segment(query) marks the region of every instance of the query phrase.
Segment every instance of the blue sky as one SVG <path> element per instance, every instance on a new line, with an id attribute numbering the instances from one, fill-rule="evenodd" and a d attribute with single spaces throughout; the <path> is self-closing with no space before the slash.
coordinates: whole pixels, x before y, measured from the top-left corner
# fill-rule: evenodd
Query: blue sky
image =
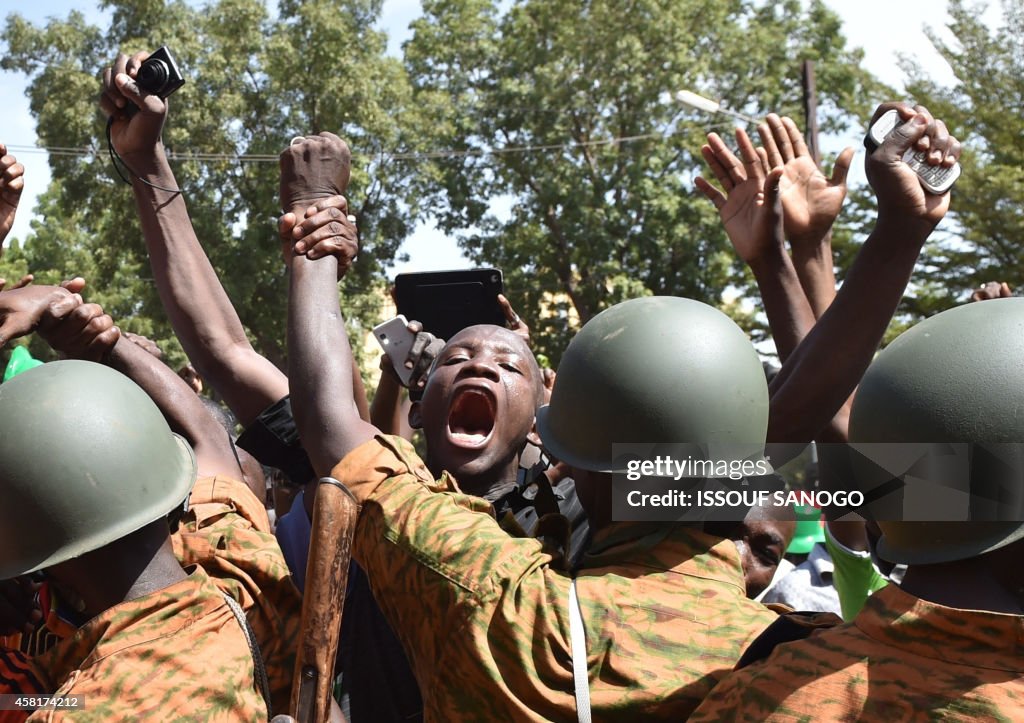
<path id="1" fill-rule="evenodd" d="M 953 81 L 950 69 L 934 51 L 923 30 L 926 25 L 943 31 L 947 19 L 946 0 L 857 0 L 825 0 L 843 19 L 845 33 L 850 44 L 865 49 L 865 66 L 885 82 L 899 89 L 903 79 L 898 67 L 898 54 L 904 54 L 929 69 L 935 79 L 945 83 Z M 424 223 L 402 247 L 411 257 L 409 262 L 397 265 L 394 272 L 469 267 L 454 243 L 435 230 L 430 223 Z M 0 141 L 13 145 L 34 146 L 36 141 L 34 121 L 29 111 L 24 78 L 17 74 L 0 71 L 0 94 L 5 110 L 0 130 Z M 88 20 L 102 25 L 102 13 L 92 0 L 51 0 L 29 4 L 21 0 L 0 0 L 0 17 L 4 18 L 11 12 L 18 12 L 37 24 L 52 16 L 64 17 L 73 7 L 83 11 Z M 26 167 L 26 191 L 11 237 L 23 239 L 27 235 L 36 196 L 49 184 L 49 172 L 45 154 L 20 151 L 17 155 Z M 389 51 L 398 56 L 401 43 L 409 36 L 408 23 L 420 14 L 420 0 L 385 0 L 380 25 L 389 35 Z M 848 138 L 830 138 L 823 141 L 825 151 L 836 151 L 849 144 L 860 148 L 861 137 L 857 134 Z M 851 183 L 863 182 L 862 161 L 854 161 Z M 989 15 L 998 19 L 997 8 L 991 8 Z"/>

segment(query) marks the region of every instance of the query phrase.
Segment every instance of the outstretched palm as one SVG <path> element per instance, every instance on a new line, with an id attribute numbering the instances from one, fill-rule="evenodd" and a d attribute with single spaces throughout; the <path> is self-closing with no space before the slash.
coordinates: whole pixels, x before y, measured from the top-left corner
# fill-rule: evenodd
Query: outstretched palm
<path id="1" fill-rule="evenodd" d="M 770 230 L 767 221 L 770 210 L 764 205 L 763 178 L 748 178 L 737 185 L 729 192 L 726 202 L 719 210 L 723 225 L 738 255 L 747 262 L 760 255 L 770 240 Z"/>
<path id="2" fill-rule="evenodd" d="M 832 226 L 840 211 L 847 192 L 845 182 L 834 183 L 824 175 L 809 156 L 798 156 L 784 164 L 780 187 L 786 233 L 792 243 L 818 243 Z"/>
<path id="3" fill-rule="evenodd" d="M 743 260 L 748 262 L 764 254 L 772 242 L 771 209 L 766 206 L 764 193 L 766 166 L 764 157 L 757 152 L 744 131 L 738 130 L 736 135 L 742 162 L 728 149 L 717 134 L 708 134 L 708 144 L 701 149 L 704 158 L 724 190 L 720 191 L 703 178 L 696 178 L 698 189 L 713 202 L 719 212 L 724 227 L 736 252 Z"/>
<path id="4" fill-rule="evenodd" d="M 821 242 L 838 216 L 846 196 L 846 178 L 854 153 L 852 148 L 845 149 L 837 158 L 832 177 L 828 179 L 817 166 L 794 122 L 771 113 L 758 130 L 765 148 L 769 167 L 783 166 L 783 171 L 780 186 L 786 236 L 794 246 L 815 245 Z"/>

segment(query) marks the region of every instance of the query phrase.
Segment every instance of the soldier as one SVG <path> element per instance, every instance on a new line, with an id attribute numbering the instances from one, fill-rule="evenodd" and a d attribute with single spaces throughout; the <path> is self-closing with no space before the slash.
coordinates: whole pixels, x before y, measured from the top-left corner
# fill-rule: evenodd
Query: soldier
<path id="1" fill-rule="evenodd" d="M 227 599 L 201 567 L 185 572 L 174 555 L 167 518 L 177 510 L 179 514 L 196 478 L 196 457 L 187 442 L 172 433 L 157 407 L 140 388 L 118 372 L 90 362 L 71 360 L 42 365 L 0 385 L 0 485 L 5 493 L 0 522 L 3 538 L 0 555 L 0 580 L 40 571 L 78 613 L 76 633 L 33 661 L 51 694 L 84 696 L 89 716 L 111 720 L 140 719 L 173 713 L 193 720 L 227 715 L 246 720 L 266 719 L 269 705 L 259 687 L 244 614 Z M 47 439 L 59 440 L 59 449 L 39 453 Z"/>
<path id="2" fill-rule="evenodd" d="M 665 298 L 633 299 L 601 313 L 582 329 L 563 356 L 549 406 L 537 414 L 544 445 L 569 465 L 595 534 L 578 577 L 580 615 L 573 623 L 576 587 L 570 575 L 551 568 L 549 554 L 537 540 L 508 540 L 480 501 L 461 494 L 449 474 L 436 480 L 406 442 L 384 437 L 353 414 L 349 350 L 336 294 L 337 259 L 296 256 L 292 259 L 289 313 L 289 376 L 298 427 L 316 472 L 343 480 L 363 506 L 353 554 L 366 570 L 377 599 L 411 657 L 429 718 L 567 718 L 595 711 L 600 717 L 686 717 L 739 657 L 745 646 L 776 617 L 743 596 L 743 576 L 735 544 L 692 528 L 612 522 L 608 463 L 612 442 L 707 442 L 716 435 L 763 447 L 768 427 L 775 442 L 807 442 L 835 415 L 863 373 L 891 317 L 921 247 L 949 200 L 918 203 L 919 183 L 899 158 L 909 145 L 939 131 L 929 118 L 903 108 L 909 123 L 876 154 L 878 163 L 869 169 L 879 192 L 880 219 L 833 304 L 780 371 L 770 405 L 762 367 L 744 334 L 723 314 L 695 301 Z M 455 406 L 459 394 L 451 395 L 449 410 L 473 411 L 447 427 L 468 445 L 489 440 L 488 420 L 534 392 L 522 379 L 532 372 L 507 345 L 487 343 L 466 350 L 450 343 L 437 360 L 438 369 L 483 397 L 476 411 Z M 768 185 L 752 147 L 746 162 L 719 169 L 737 188 L 746 184 L 748 168 L 766 209 L 777 208 L 779 174 Z M 764 272 L 784 261 L 772 253 Z"/>
<path id="3" fill-rule="evenodd" d="M 705 434 L 715 425 L 727 427 L 730 437 L 763 442 L 768 414 L 767 388 L 759 359 L 744 334 L 724 314 L 698 302 L 670 297 L 628 301 L 597 316 L 581 331 L 565 353 L 548 412 L 538 420 L 545 445 L 572 468 L 592 525 L 600 527 L 576 575 L 583 610 L 591 701 L 599 716 L 684 718 L 739 657 L 745 646 L 777 617 L 746 597 L 742 566 L 735 544 L 692 527 L 645 523 L 610 523 L 601 486 L 611 439 L 621 430 L 656 440 L 676 439 L 687 429 Z M 302 432 L 315 466 L 344 481 L 364 506 L 353 553 L 369 577 L 374 593 L 406 648 L 424 696 L 424 718 L 438 720 L 470 715 L 477 718 L 566 719 L 576 712 L 569 627 L 571 574 L 551 566 L 552 556 L 538 539 L 509 539 L 480 499 L 460 493 L 453 477 L 445 472 L 437 482 L 407 443 L 362 424 L 363 444 L 347 455 L 339 454 L 336 437 Z M 540 390 L 537 370 L 499 329 L 493 334 L 458 334 L 441 352 L 424 394 L 425 406 L 437 398 L 449 421 L 440 428 L 449 445 L 466 447 L 466 465 L 472 464 L 469 446 L 488 444 L 488 421 L 522 405 L 533 405 Z M 291 357 L 304 360 L 297 336 L 328 340 L 321 325 L 331 320 L 295 279 L 290 319 Z M 299 426 L 310 422 L 311 389 L 325 389 L 323 371 L 290 369 Z M 701 390 L 709 397 L 728 378 L 733 394 L 704 425 L 685 401 Z M 629 401 L 642 390 L 656 387 L 662 395 L 657 419 Z M 661 340 L 663 354 L 644 362 L 645 374 L 628 364 L 633 351 Z M 313 269 L 306 258 L 292 260 L 296 276 Z M 333 299 L 333 276 L 327 276 L 323 290 Z M 333 391 L 331 409 L 347 410 Z M 693 385 L 672 385 L 681 375 Z M 605 412 L 615 409 L 621 413 L 612 421 Z M 606 429 L 588 422 L 604 419 Z"/>
<path id="4" fill-rule="evenodd" d="M 168 579 L 186 578 L 180 586 L 185 602 L 195 601 L 225 628 L 210 642 L 234 657 L 248 651 L 248 664 L 260 682 L 261 711 L 252 709 L 246 689 L 237 694 L 239 717 L 264 716 L 268 702 L 283 710 L 289 699 L 301 602 L 270 528 L 263 504 L 241 480 L 239 463 L 223 430 L 181 379 L 129 335 L 122 335 L 99 306 L 85 303 L 68 289 L 36 286 L 0 294 L 0 335 L 20 336 L 36 329 L 57 352 L 82 359 L 102 359 L 142 387 L 142 391 L 117 373 L 106 371 L 115 387 L 102 387 L 67 398 L 69 406 L 98 426 L 92 434 L 70 413 L 32 409 L 32 414 L 49 415 L 64 444 L 78 443 L 83 455 L 91 442 L 99 447 L 97 462 L 69 476 L 69 487 L 52 493 L 75 491 L 75 480 L 120 500 L 120 481 L 145 473 L 147 445 L 157 449 L 169 434 L 168 423 L 185 437 L 197 460 L 188 487 L 188 511 L 175 513 L 176 529 L 167 545 L 180 564 L 176 573 L 161 548 L 158 556 Z M 109 616 L 117 616 L 116 642 L 122 632 L 135 635 L 134 616 L 152 623 L 168 645 L 188 644 L 186 629 L 169 625 L 162 631 L 160 607 L 147 597 L 118 602 L 108 592 L 100 600 L 114 606 L 90 622 L 84 614 L 89 597 L 59 580 L 60 565 L 56 577 L 48 576 L 47 619 L 34 618 L 42 639 L 20 649 L 33 655 L 40 677 L 50 683 L 42 692 L 53 692 L 75 665 L 75 686 L 102 685 L 108 669 L 87 656 L 96 644 L 106 650 Z M 168 684 L 148 690 L 124 688 L 102 709 L 135 718 L 167 709 L 146 707 L 160 693 L 173 699 L 185 689 L 177 675 L 166 676 L 167 668 L 158 676 Z M 201 717 L 235 711 L 232 688 L 246 680 L 244 669 L 219 683 L 215 669 L 196 664 L 197 673 L 210 672 L 209 687 L 223 686 L 211 703 L 208 688 L 198 687 L 196 700 L 180 706 Z M 15 446 L 32 434 L 32 417 L 23 413 L 5 415 L 10 435 L 5 432 L 0 463 L 0 482 L 12 465 L 27 464 Z M 133 413 L 116 384 L 133 390 L 144 410 L 163 412 L 162 424 L 139 430 L 116 415 Z M 99 551 L 64 564 L 84 567 L 77 580 L 99 590 L 113 575 L 86 576 L 91 559 L 114 555 Z M 148 475 L 131 484 L 154 496 L 162 490 Z M 169 656 L 157 666 L 142 669 L 139 675 L 155 675 L 159 666 L 176 666 L 176 658 Z M 168 524 L 153 516 L 151 535 L 155 540 Z M 153 647 L 140 646 L 136 652 L 144 660 L 156 660 Z M 111 518 L 96 514 L 90 523 L 100 531 Z M 117 665 L 140 667 L 138 661 L 126 655 Z M 111 395 L 113 400 L 93 410 L 88 404 Z M 52 534 L 59 540 L 77 531 L 54 529 Z M 95 372 L 90 365 L 84 370 L 103 382 L 103 368 Z M 209 665 L 239 664 L 213 656 Z M 242 638 L 233 641 L 231 631 L 241 624 Z M 124 516 L 124 508 L 111 507 L 109 516 Z M 40 480 L 56 473 L 41 465 Z M 114 551 L 131 548 L 129 543 L 115 542 Z M 212 590 L 221 609 L 205 599 Z M 71 495 L 71 504 L 92 498 Z M 42 390 L 37 404 L 45 401 L 48 389 Z M 203 633 L 205 622 L 199 621 L 194 630 Z M 68 286 L 81 290 L 80 278 Z M 185 643 L 179 643 L 174 635 L 186 635 Z M 106 447 L 110 462 L 100 460 Z M 29 423 L 28 431 L 12 425 Z M 93 504 L 105 505 L 101 495 Z"/>
<path id="5" fill-rule="evenodd" d="M 901 585 L 887 585 L 870 597 L 854 621 L 806 640 L 779 647 L 766 661 L 734 673 L 714 691 L 692 720 L 789 721 L 813 714 L 827 720 L 906 720 L 920 716 L 965 721 L 1021 720 L 1024 716 L 1024 656 L 1021 652 L 1021 632 L 1024 628 L 1024 530 L 1019 502 L 1024 493 L 1022 467 L 1024 371 L 1019 362 L 1024 352 L 1024 299 L 1000 299 L 949 310 L 916 325 L 890 345 L 865 375 L 854 402 L 849 435 L 854 442 L 970 443 L 975 459 L 982 458 L 980 444 L 1012 443 L 1016 467 L 1010 480 L 1004 479 L 1003 500 L 1017 501 L 1017 509 L 1000 518 L 1011 521 L 933 522 L 878 521 L 883 533 L 878 550 L 884 558 L 909 565 Z M 975 467 L 970 480 L 973 495 L 992 491 L 992 468 Z"/>
<path id="6" fill-rule="evenodd" d="M 296 435 L 288 397 L 288 379 L 273 365 L 254 351 L 238 318 L 196 236 L 182 195 L 165 190 L 178 188 L 159 137 L 168 106 L 156 96 L 144 93 L 132 80 L 144 56 L 121 56 L 105 75 L 101 107 L 112 120 L 111 137 L 115 148 L 145 181 L 135 177 L 133 187 L 156 283 L 172 324 L 188 354 L 211 387 L 216 389 L 247 429 L 238 442 L 261 461 L 282 468 L 300 485 L 316 479 Z M 383 619 L 361 571 L 355 568 L 350 580 L 339 659 L 344 670 L 342 693 L 353 720 L 416 720 L 422 709 L 419 692 L 399 643 Z M 303 213 L 314 204 L 331 226 L 343 228 L 340 261 L 348 267 L 358 250 L 354 223 L 343 198 L 334 195 L 331 203 L 316 202 L 345 188 L 339 179 L 348 175 L 348 158 L 336 152 L 341 142 L 328 133 L 299 140 L 282 156 L 288 163 L 281 172 L 282 207 Z M 516 485 L 519 460 L 536 408 L 535 402 L 516 415 L 495 419 L 492 443 L 469 450 L 437 438 L 430 443 L 442 465 L 461 464 L 467 456 L 475 457 L 479 481 L 463 474 L 460 481 L 505 510 L 518 527 L 532 531 L 538 517 L 532 500 L 525 500 Z M 278 539 L 300 590 L 304 581 L 313 495 L 302 493 L 276 527 Z M 563 494 L 558 507 L 574 522 L 583 515 L 567 480 L 551 494 Z M 537 366 L 521 339 L 510 332 L 506 340 Z M 428 428 L 441 429 L 447 421 L 432 418 L 429 404 L 424 407 Z M 573 528 L 576 540 L 586 534 L 585 519 Z M 122 110 L 131 103 L 140 109 L 130 116 Z M 358 369 L 354 370 L 355 390 L 361 390 Z M 324 152 L 302 154 L 312 147 Z M 488 334 L 502 333 L 497 327 Z"/>

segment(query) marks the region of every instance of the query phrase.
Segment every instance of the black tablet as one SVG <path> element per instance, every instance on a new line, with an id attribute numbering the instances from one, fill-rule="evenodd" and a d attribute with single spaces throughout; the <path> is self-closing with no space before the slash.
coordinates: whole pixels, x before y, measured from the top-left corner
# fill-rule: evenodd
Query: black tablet
<path id="1" fill-rule="evenodd" d="M 401 274 L 395 278 L 395 297 L 398 313 L 404 315 L 407 319 L 421 322 L 425 330 L 446 341 L 463 328 L 479 324 L 491 324 L 506 326 L 505 317 L 496 297 L 503 292 L 502 274 L 500 270 L 493 268 L 463 270 L 422 272 Z"/>

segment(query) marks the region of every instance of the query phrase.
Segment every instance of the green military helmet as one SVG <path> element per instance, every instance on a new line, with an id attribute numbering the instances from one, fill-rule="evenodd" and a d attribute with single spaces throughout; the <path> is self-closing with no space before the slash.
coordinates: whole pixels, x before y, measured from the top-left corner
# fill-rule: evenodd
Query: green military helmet
<path id="1" fill-rule="evenodd" d="M 1024 443 L 1024 298 L 1005 298 L 969 304 L 940 313 L 912 327 L 880 353 L 863 378 L 853 404 L 849 428 L 850 442 L 973 443 Z M 926 564 L 967 559 L 992 551 L 1024 537 L 1024 521 L 965 522 L 879 521 L 883 536 L 879 544 L 879 555 L 892 561 L 913 564 Z M 1019 501 L 1024 489 L 1009 490 Z M 981 481 L 970 480 L 972 489 Z"/>
<path id="2" fill-rule="evenodd" d="M 550 404 L 538 410 L 537 424 L 541 439 L 554 456 L 573 467 L 599 472 L 623 472 L 613 460 L 613 443 L 694 443 L 727 448 L 736 459 L 763 455 L 768 416 L 768 391 L 760 359 L 744 332 L 726 315 L 705 303 L 674 297 L 646 297 L 623 302 L 603 311 L 588 322 L 569 345 L 559 365 Z"/>
<path id="3" fill-rule="evenodd" d="M 786 551 L 787 554 L 807 554 L 812 550 L 815 544 L 825 542 L 824 530 L 821 521 L 821 509 L 812 506 L 794 505 L 796 523 L 794 535 Z"/>
<path id="4" fill-rule="evenodd" d="M 189 445 L 171 431 L 158 408 L 145 392 L 122 374 L 98 364 L 70 359 L 46 364 L 13 378 L 0 386 L 0 579 L 6 579 L 60 563 L 98 549 L 161 518 L 185 500 L 196 478 L 196 460 Z"/>
<path id="5" fill-rule="evenodd" d="M 12 351 L 3 375 L 3 382 L 7 382 L 12 378 L 17 375 L 41 365 L 43 362 L 33 358 L 27 347 L 21 346 L 17 346 Z"/>

